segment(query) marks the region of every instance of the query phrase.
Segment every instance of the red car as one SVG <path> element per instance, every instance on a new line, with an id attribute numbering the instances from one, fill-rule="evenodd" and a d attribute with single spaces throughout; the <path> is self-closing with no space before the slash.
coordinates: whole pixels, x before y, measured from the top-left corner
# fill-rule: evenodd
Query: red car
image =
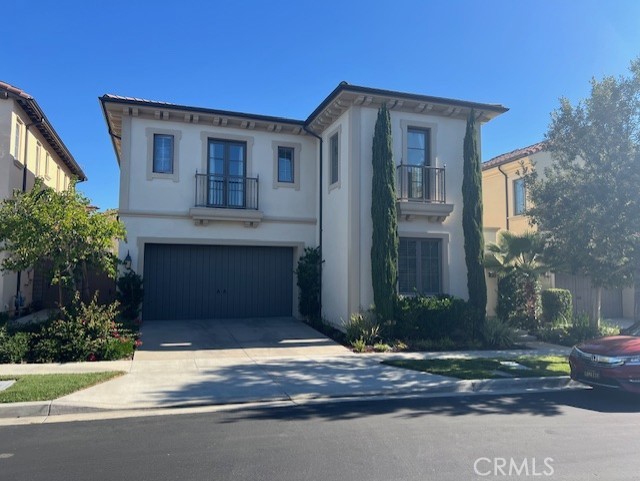
<path id="1" fill-rule="evenodd" d="M 617 336 L 606 337 L 585 342 L 574 347 L 569 357 L 572 379 L 591 386 L 623 390 L 628 392 L 640 394 L 640 323 L 636 323 Z"/>

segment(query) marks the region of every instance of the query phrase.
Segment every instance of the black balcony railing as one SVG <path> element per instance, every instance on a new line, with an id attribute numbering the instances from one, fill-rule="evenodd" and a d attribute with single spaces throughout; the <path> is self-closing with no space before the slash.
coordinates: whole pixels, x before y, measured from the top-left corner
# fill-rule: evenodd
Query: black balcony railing
<path id="1" fill-rule="evenodd" d="M 252 178 L 241 176 L 231 176 L 212 174 L 200 174 L 196 173 L 196 183 L 195 206 L 200 207 L 242 209 L 258 210 L 258 196 L 259 192 L 258 183 L 258 178 Z"/>
<path id="2" fill-rule="evenodd" d="M 427 203 L 446 203 L 445 180 L 445 167 L 417 166 L 402 164 L 397 167 L 396 175 L 398 200 L 403 201 L 411 201 Z"/>

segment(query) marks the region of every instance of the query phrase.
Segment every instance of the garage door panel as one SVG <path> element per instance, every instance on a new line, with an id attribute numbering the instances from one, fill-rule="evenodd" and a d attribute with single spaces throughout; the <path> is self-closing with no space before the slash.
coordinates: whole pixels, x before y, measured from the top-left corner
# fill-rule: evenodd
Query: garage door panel
<path id="1" fill-rule="evenodd" d="M 293 293 L 293 248 L 279 247 L 176 245 L 147 244 L 145 248 L 144 279 L 145 283 L 144 316 L 146 320 L 179 319 L 193 319 L 291 316 Z"/>

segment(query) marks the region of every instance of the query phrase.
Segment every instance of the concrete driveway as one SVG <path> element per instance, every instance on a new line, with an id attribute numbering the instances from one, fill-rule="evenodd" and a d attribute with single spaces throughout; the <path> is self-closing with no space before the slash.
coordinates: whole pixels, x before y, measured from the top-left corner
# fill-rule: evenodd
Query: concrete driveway
<path id="1" fill-rule="evenodd" d="M 119 378 L 59 399 L 52 406 L 52 412 L 73 408 L 135 409 L 267 401 L 288 401 L 307 398 L 357 396 L 419 390 L 450 385 L 451 379 L 425 373 L 398 369 L 382 365 L 373 357 L 357 355 L 295 319 L 246 319 L 240 320 L 146 322 L 142 330 L 143 345 L 136 352 L 128 373 Z"/>

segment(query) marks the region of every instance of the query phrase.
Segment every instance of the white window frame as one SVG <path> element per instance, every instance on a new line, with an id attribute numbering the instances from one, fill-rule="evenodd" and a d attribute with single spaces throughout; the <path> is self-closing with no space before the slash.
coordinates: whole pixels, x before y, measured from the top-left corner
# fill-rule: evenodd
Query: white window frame
<path id="1" fill-rule="evenodd" d="M 179 146 L 182 134 L 181 130 L 175 130 L 156 128 L 147 128 L 145 131 L 147 138 L 147 180 L 161 179 L 172 180 L 175 182 L 179 182 L 179 169 L 180 163 L 179 154 L 180 150 Z M 163 135 L 169 135 L 173 136 L 173 169 L 172 173 L 162 173 L 154 172 L 153 168 L 154 154 L 154 139 L 156 134 Z"/>
<path id="2" fill-rule="evenodd" d="M 34 173 L 36 177 L 40 176 L 41 166 L 42 150 L 42 146 L 39 140 L 36 144 L 35 162 Z"/>
<path id="3" fill-rule="evenodd" d="M 16 121 L 14 127 L 15 128 L 13 142 L 13 151 L 14 163 L 19 167 L 23 167 L 24 163 L 22 158 L 23 154 L 23 150 L 24 136 L 23 137 L 24 124 L 20 118 L 16 117 Z"/>
<path id="4" fill-rule="evenodd" d="M 292 188 L 296 190 L 300 190 L 300 158 L 302 146 L 301 143 L 297 143 L 278 141 L 272 141 L 274 171 L 273 186 L 274 189 L 281 188 Z M 280 147 L 293 149 L 293 160 L 292 164 L 293 174 L 293 181 L 291 182 L 279 181 L 279 149 Z"/>
<path id="5" fill-rule="evenodd" d="M 44 176 L 45 180 L 50 180 L 50 169 L 51 157 L 49 153 L 50 152 L 45 152 Z"/>

